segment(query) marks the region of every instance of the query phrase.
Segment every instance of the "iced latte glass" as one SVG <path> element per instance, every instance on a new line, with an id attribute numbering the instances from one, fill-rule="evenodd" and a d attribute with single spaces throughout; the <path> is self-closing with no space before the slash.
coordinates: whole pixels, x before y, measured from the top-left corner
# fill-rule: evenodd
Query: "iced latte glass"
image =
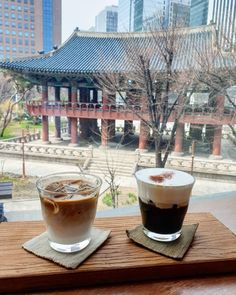
<path id="1" fill-rule="evenodd" d="M 43 218 L 46 226 L 50 246 L 56 251 L 68 253 L 79 251 L 85 248 L 89 243 L 91 239 L 91 229 L 95 218 L 99 193 L 102 182 L 100 178 L 94 175 L 84 173 L 68 172 L 48 175 L 39 179 L 36 184 L 39 193 Z"/>
<path id="2" fill-rule="evenodd" d="M 189 174 L 184 172 L 170 169 L 160 168 L 149 168 L 136 171 L 135 176 L 137 181 L 140 210 L 142 215 L 143 231 L 150 238 L 158 241 L 167 242 L 175 240 L 180 237 L 182 225 L 188 208 L 189 200 L 195 179 Z"/>

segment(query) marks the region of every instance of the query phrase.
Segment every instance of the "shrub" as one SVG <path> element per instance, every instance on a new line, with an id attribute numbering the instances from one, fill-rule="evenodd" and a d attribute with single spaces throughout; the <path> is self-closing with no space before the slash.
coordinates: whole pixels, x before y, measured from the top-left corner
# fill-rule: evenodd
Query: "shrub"
<path id="1" fill-rule="evenodd" d="M 107 205 L 108 207 L 112 207 L 112 198 L 110 193 L 106 193 L 104 197 L 102 199 L 103 204 Z"/>

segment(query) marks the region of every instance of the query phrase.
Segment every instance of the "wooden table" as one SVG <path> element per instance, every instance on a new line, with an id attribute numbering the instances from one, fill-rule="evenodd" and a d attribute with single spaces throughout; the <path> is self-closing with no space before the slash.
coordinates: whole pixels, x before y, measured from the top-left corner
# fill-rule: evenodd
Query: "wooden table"
<path id="1" fill-rule="evenodd" d="M 161 279 L 153 281 L 148 281 L 142 282 L 140 281 L 128 283 L 117 283 L 105 286 L 87 287 L 82 287 L 75 289 L 60 291 L 55 289 L 54 291 L 47 291 L 45 290 L 40 293 L 37 289 L 27 293 L 25 292 L 21 294 L 46 294 L 50 295 L 55 294 L 83 294 L 87 295 L 98 294 L 106 295 L 111 294 L 137 294 L 135 295 L 142 294 L 184 294 L 215 294 L 236 294 L 236 271 L 235 273 L 226 275 L 225 274 L 198 276 L 189 278 Z M 32 234 L 34 234 L 43 228 L 41 222 L 35 222 L 35 228 L 29 229 L 26 235 L 22 229 L 17 229 L 17 223 L 8 224 L 8 230 L 11 226 L 11 232 L 16 228 L 15 233 L 11 233 L 11 239 L 16 241 L 20 240 L 19 244 Z M 131 228 L 137 221 L 136 217 L 118 218 L 118 227 L 130 227 L 126 223 L 129 219 L 130 223 Z M 46 266 L 45 271 L 55 270 L 54 265 L 47 264 L 43 261 L 38 263 L 38 267 L 44 267 Z M 225 257 L 230 257 L 230 252 L 235 253 L 233 254 L 235 260 L 236 242 L 235 245 L 231 245 L 229 253 L 226 253 Z M 215 263 L 216 267 L 215 271 L 218 272 L 222 270 L 217 268 L 227 267 L 229 261 L 224 264 L 220 263 L 221 264 Z M 17 263 L 17 259 L 22 260 L 16 256 L 25 255 L 20 249 L 18 254 L 16 253 L 14 258 Z M 6 252 L 11 251 L 14 253 L 14 246 L 11 250 L 11 245 L 5 246 Z M 38 258 L 30 257 L 31 262 L 31 266 L 33 269 L 35 259 L 40 259 Z M 28 223 L 19 223 L 18 228 L 24 228 Z M 24 271 L 24 267 L 18 265 L 18 272 Z M 97 225 L 99 226 L 103 223 L 102 219 L 97 221 Z M 8 256 L 5 263 L 0 264 L 0 274 L 1 272 L 1 265 L 7 265 Z M 0 224 L 0 230 L 5 226 L 7 228 L 5 224 Z M 151 266 L 151 255 L 147 261 Z M 2 253 L 1 259 L 3 263 L 4 253 Z M 9 268 L 6 268 L 6 272 L 10 270 L 11 266 L 9 264 Z M 195 214 L 194 216 L 195 220 L 199 216 Z M 231 232 L 229 232 L 229 241 L 231 238 Z M 213 226 L 209 228 L 209 232 L 215 226 Z M 219 229 L 221 229 L 222 224 L 219 224 Z M 1 241 L 3 241 L 5 237 L 1 237 Z M 144 251 L 141 249 L 137 249 L 137 251 Z M 235 239 L 235 237 L 232 233 L 232 238 Z M 220 242 L 224 245 L 224 241 Z M 7 231 L 5 236 L 8 236 Z M 123 256 L 121 259 L 125 260 Z M 187 261 L 189 258 L 187 255 Z M 53 282 L 53 283 L 55 287 L 55 282 Z"/>

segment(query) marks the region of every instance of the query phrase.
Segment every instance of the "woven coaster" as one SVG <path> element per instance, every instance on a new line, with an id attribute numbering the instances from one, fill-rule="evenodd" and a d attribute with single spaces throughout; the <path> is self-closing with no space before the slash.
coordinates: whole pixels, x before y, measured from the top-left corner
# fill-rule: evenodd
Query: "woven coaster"
<path id="1" fill-rule="evenodd" d="M 43 233 L 33 238 L 22 245 L 24 249 L 38 256 L 52 261 L 66 268 L 70 269 L 74 269 L 78 267 L 81 263 L 93 253 L 106 241 L 110 234 L 111 230 L 104 230 L 97 228 L 93 228 L 91 234 L 91 240 L 88 246 L 82 250 L 78 252 L 72 253 L 61 253 L 56 251 L 51 248 L 48 242 L 48 237 L 46 232 Z"/>
<path id="2" fill-rule="evenodd" d="M 140 245 L 141 245 L 146 248 L 163 255 L 177 260 L 181 260 L 184 256 L 189 248 L 193 240 L 196 231 L 198 226 L 198 224 L 193 224 L 191 225 L 184 225 L 182 228 L 182 233 L 180 237 L 176 240 L 171 242 L 161 242 L 155 241 L 147 237 L 143 232 L 143 226 L 141 225 L 132 230 L 126 230 L 127 235 L 131 240 Z"/>

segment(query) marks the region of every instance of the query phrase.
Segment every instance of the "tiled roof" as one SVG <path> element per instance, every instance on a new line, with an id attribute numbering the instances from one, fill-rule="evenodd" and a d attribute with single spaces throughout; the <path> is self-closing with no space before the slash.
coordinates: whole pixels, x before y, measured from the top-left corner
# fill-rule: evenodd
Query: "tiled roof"
<path id="1" fill-rule="evenodd" d="M 128 71 L 132 69 L 132 63 L 127 55 L 127 42 L 132 42 L 137 49 L 146 54 L 152 49 L 156 48 L 155 52 L 151 59 L 151 66 L 154 70 L 163 71 L 165 66 L 163 62 L 155 42 L 162 43 L 163 34 L 157 33 L 158 38 L 154 40 L 151 33 L 105 33 L 83 32 L 75 30 L 69 39 L 57 49 L 46 54 L 41 54 L 37 56 L 17 59 L 10 61 L 4 61 L 0 62 L 0 67 L 23 73 L 42 74 L 71 74 L 73 75 L 86 73 L 107 72 L 117 72 Z M 196 48 L 200 51 L 212 50 L 214 39 L 213 31 L 211 26 L 204 26 L 193 29 L 186 29 L 180 32 L 181 38 L 181 44 L 177 50 L 178 54 L 174 55 L 173 65 L 173 69 L 179 70 L 188 68 L 194 66 L 194 56 L 196 53 Z"/>

